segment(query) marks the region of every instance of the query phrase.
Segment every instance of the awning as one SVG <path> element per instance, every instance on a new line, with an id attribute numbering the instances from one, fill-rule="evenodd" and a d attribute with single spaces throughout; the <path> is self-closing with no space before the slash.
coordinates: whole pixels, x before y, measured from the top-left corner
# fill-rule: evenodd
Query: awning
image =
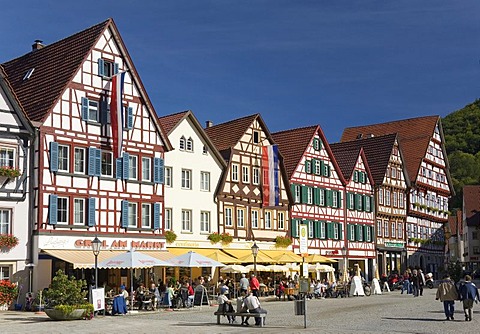
<path id="1" fill-rule="evenodd" d="M 168 248 L 169 252 L 175 255 L 182 255 L 190 251 L 193 251 L 197 253 L 210 258 L 216 261 L 223 263 L 229 264 L 240 263 L 238 259 L 226 253 L 220 249 L 210 248 Z"/>
<path id="2" fill-rule="evenodd" d="M 305 258 L 305 262 L 310 263 L 334 263 L 338 261 L 329 258 L 322 255 L 316 254 L 311 254 L 306 257 Z"/>
<path id="3" fill-rule="evenodd" d="M 57 258 L 73 264 L 74 269 L 87 268 L 93 268 L 95 264 L 95 257 L 91 250 L 41 250 L 45 253 Z M 127 252 L 124 250 L 104 250 L 99 252 L 98 259 L 98 263 L 118 255 Z M 166 251 L 158 251 L 146 250 L 144 251 L 138 251 L 161 260 L 166 260 L 174 256 Z"/>

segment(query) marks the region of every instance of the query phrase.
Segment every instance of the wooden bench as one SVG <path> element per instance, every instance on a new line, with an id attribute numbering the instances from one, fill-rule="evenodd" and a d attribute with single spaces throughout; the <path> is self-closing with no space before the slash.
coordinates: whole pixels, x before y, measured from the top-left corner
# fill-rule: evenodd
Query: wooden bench
<path id="1" fill-rule="evenodd" d="M 223 316 L 242 317 L 260 317 L 261 319 L 260 323 L 260 327 L 264 327 L 264 317 L 265 319 L 267 314 L 263 313 L 259 313 L 239 312 L 220 312 L 218 311 L 213 314 L 217 316 L 217 323 L 219 326 L 220 322 L 220 317 Z"/>

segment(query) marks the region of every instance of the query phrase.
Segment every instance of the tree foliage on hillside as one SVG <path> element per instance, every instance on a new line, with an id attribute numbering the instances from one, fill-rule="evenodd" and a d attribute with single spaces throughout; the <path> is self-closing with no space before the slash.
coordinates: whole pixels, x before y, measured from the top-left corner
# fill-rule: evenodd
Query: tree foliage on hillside
<path id="1" fill-rule="evenodd" d="M 442 119 L 443 130 L 445 135 L 446 148 L 450 165 L 450 170 L 456 194 L 452 199 L 450 205 L 451 208 L 462 208 L 463 188 L 464 185 L 480 184 L 480 99 L 448 115 Z"/>

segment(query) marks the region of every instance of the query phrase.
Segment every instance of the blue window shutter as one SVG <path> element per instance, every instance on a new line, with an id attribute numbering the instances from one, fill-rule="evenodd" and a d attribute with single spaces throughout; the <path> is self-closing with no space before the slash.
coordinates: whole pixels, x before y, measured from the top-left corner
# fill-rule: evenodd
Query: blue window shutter
<path id="1" fill-rule="evenodd" d="M 117 158 L 116 161 L 116 178 L 119 179 L 123 179 L 123 159 L 121 158 Z"/>
<path id="2" fill-rule="evenodd" d="M 101 176 L 101 150 L 99 149 L 95 149 L 95 176 Z"/>
<path id="3" fill-rule="evenodd" d="M 124 200 L 122 200 L 121 215 L 121 227 L 123 228 L 127 228 L 128 226 L 128 201 Z"/>
<path id="4" fill-rule="evenodd" d="M 81 116 L 83 121 L 88 121 L 88 108 L 89 102 L 88 98 L 82 97 L 81 100 Z"/>
<path id="5" fill-rule="evenodd" d="M 58 170 L 58 143 L 56 142 L 50 142 L 50 171 L 53 172 L 57 172 Z"/>
<path id="6" fill-rule="evenodd" d="M 129 155 L 128 153 L 124 153 L 123 156 L 123 179 L 128 180 L 129 178 Z"/>
<path id="7" fill-rule="evenodd" d="M 88 201 L 88 226 L 91 227 L 92 227 L 96 225 L 95 217 L 96 209 L 96 199 L 94 198 L 89 198 Z"/>
<path id="8" fill-rule="evenodd" d="M 155 230 L 160 229 L 160 218 L 161 211 L 160 213 L 161 205 L 160 203 L 154 203 L 153 206 L 153 229 Z"/>
<path id="9" fill-rule="evenodd" d="M 57 208 L 58 196 L 56 195 L 49 195 L 49 224 L 52 225 L 56 225 L 57 223 L 58 218 L 57 217 Z"/>
<path id="10" fill-rule="evenodd" d="M 104 72 L 104 60 L 100 58 L 98 60 L 98 74 L 99 76 L 103 76 L 105 75 Z"/>
<path id="11" fill-rule="evenodd" d="M 119 65 L 118 63 L 114 63 L 113 72 L 114 76 L 116 74 L 118 74 L 119 70 Z"/>
<path id="12" fill-rule="evenodd" d="M 111 122 L 110 110 L 110 106 L 105 98 L 101 102 L 101 112 L 100 110 L 101 116 L 101 122 L 103 125 L 110 124 Z"/>
<path id="13" fill-rule="evenodd" d="M 159 182 L 160 184 L 164 184 L 165 178 L 165 172 L 164 159 L 160 158 L 159 159 Z"/>
<path id="14" fill-rule="evenodd" d="M 90 176 L 94 176 L 95 174 L 95 151 L 96 149 L 92 147 L 89 147 L 88 150 L 88 167 L 87 174 Z"/>
<path id="15" fill-rule="evenodd" d="M 133 127 L 133 108 L 131 107 L 127 107 L 126 110 L 127 117 L 126 118 L 126 128 L 128 129 L 132 129 Z"/>

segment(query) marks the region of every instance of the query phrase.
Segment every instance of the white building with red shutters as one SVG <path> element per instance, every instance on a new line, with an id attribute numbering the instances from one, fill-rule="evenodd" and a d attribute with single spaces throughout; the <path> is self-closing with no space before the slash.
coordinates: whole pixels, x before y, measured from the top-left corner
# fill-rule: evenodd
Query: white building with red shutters
<path id="1" fill-rule="evenodd" d="M 133 248 L 154 251 L 165 250 L 163 219 L 164 207 L 163 170 L 164 152 L 172 149 L 167 136 L 163 133 L 155 111 L 113 20 L 110 19 L 47 46 L 36 40 L 31 52 L 3 64 L 7 77 L 26 113 L 37 129 L 34 170 L 34 250 L 39 251 L 34 256 L 36 289 L 46 287 L 58 268 L 72 273 L 75 268 L 92 267 L 94 260 L 90 245 L 96 235 L 103 242 L 99 260 L 113 256 L 118 251 Z M 109 111 L 112 100 L 112 76 L 125 72 L 123 90 L 121 96 L 118 134 L 114 137 L 112 126 L 117 118 Z M 107 277 L 104 272 L 98 281 L 114 284 L 129 283 L 127 277 Z M 122 147 L 120 157 L 114 150 L 115 145 Z"/>

